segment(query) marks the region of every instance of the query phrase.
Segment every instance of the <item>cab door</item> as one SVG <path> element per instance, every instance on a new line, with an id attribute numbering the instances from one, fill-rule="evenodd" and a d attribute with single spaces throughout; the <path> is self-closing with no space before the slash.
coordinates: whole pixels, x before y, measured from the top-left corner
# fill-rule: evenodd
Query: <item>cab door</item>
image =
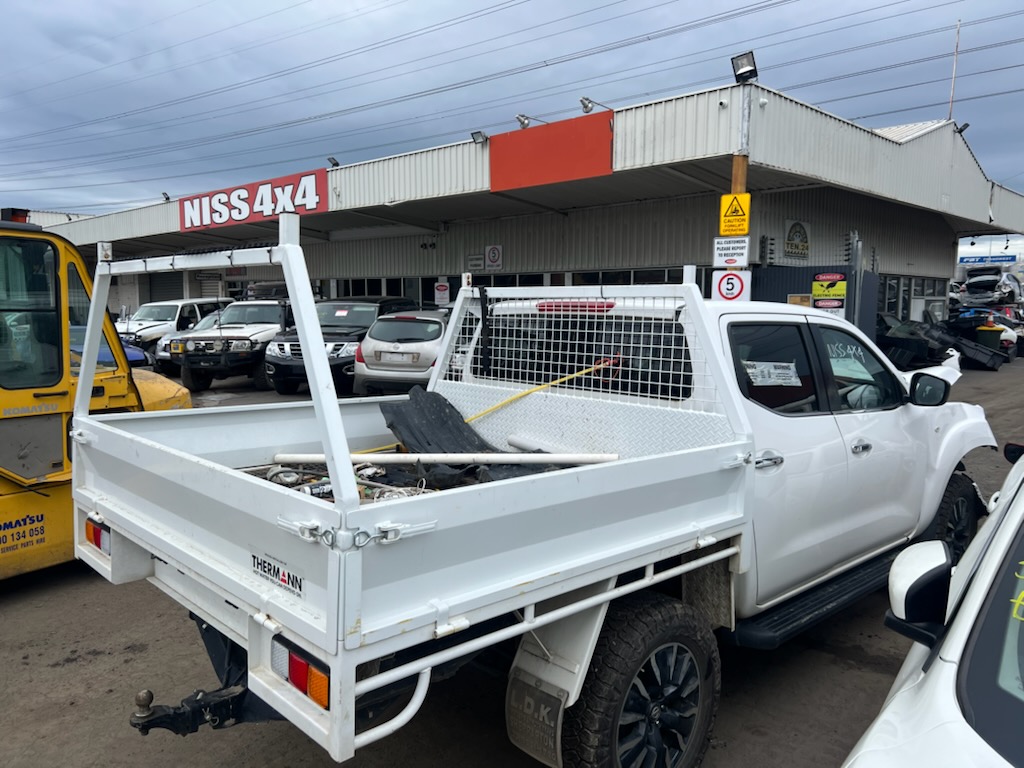
<path id="1" fill-rule="evenodd" d="M 864 552 L 890 544 L 911 533 L 918 521 L 933 441 L 930 431 L 934 424 L 933 411 L 909 406 L 901 382 L 877 353 L 846 327 L 816 320 L 811 325 L 823 360 L 831 404 L 846 449 L 850 489 L 856 492 L 849 507 L 846 537 L 854 551 Z"/>
<path id="2" fill-rule="evenodd" d="M 817 351 L 806 319 L 796 316 L 731 314 L 722 317 L 722 337 L 727 340 L 755 440 L 755 471 L 753 520 L 757 565 L 756 603 L 764 605 L 848 558 L 843 535 L 848 527 L 848 458 L 844 437 L 831 410 Z"/>

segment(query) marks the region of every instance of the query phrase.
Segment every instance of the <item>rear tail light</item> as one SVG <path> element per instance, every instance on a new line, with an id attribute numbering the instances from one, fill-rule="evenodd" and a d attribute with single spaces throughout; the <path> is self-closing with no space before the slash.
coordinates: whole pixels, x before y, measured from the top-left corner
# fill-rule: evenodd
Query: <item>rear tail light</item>
<path id="1" fill-rule="evenodd" d="M 110 555 L 110 528 L 105 524 L 94 521 L 87 518 L 85 526 L 85 535 L 86 539 L 105 554 Z"/>
<path id="2" fill-rule="evenodd" d="M 315 659 L 280 637 L 276 637 L 272 640 L 271 657 L 271 667 L 273 672 L 281 677 L 323 709 L 329 710 L 329 672 Z"/>
<path id="3" fill-rule="evenodd" d="M 361 363 L 365 363 L 365 359 L 362 350 L 361 345 L 357 345 L 355 352 L 355 361 Z"/>

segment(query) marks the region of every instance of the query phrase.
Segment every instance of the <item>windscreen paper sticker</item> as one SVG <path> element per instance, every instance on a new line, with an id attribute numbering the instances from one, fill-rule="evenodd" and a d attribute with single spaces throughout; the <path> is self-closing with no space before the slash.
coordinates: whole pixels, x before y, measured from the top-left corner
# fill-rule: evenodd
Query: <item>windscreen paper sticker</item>
<path id="1" fill-rule="evenodd" d="M 744 366 L 753 386 L 778 386 L 801 387 L 802 385 L 794 363 L 778 362 L 744 361 Z"/>

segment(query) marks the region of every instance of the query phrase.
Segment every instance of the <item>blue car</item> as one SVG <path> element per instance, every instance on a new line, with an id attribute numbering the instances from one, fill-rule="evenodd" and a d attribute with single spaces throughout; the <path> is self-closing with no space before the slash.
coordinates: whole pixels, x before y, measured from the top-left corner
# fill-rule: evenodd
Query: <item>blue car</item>
<path id="1" fill-rule="evenodd" d="M 139 347 L 121 342 L 130 367 L 144 367 L 153 365 L 154 359 L 152 355 Z M 73 353 L 81 355 L 84 346 L 85 326 L 78 326 L 72 325 L 70 329 L 70 348 Z M 97 362 L 100 367 L 110 367 L 114 365 L 114 356 L 105 338 L 102 337 Z"/>

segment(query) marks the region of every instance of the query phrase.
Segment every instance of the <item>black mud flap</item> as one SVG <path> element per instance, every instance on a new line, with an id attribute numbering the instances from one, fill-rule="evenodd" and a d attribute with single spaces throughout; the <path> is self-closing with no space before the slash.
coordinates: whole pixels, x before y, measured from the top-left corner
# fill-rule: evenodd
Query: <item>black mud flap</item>
<path id="1" fill-rule="evenodd" d="M 505 705 L 506 726 L 510 741 L 521 750 L 545 765 L 555 768 L 561 768 L 561 732 L 567 692 L 539 679 L 519 668 L 513 668 L 509 676 Z"/>

